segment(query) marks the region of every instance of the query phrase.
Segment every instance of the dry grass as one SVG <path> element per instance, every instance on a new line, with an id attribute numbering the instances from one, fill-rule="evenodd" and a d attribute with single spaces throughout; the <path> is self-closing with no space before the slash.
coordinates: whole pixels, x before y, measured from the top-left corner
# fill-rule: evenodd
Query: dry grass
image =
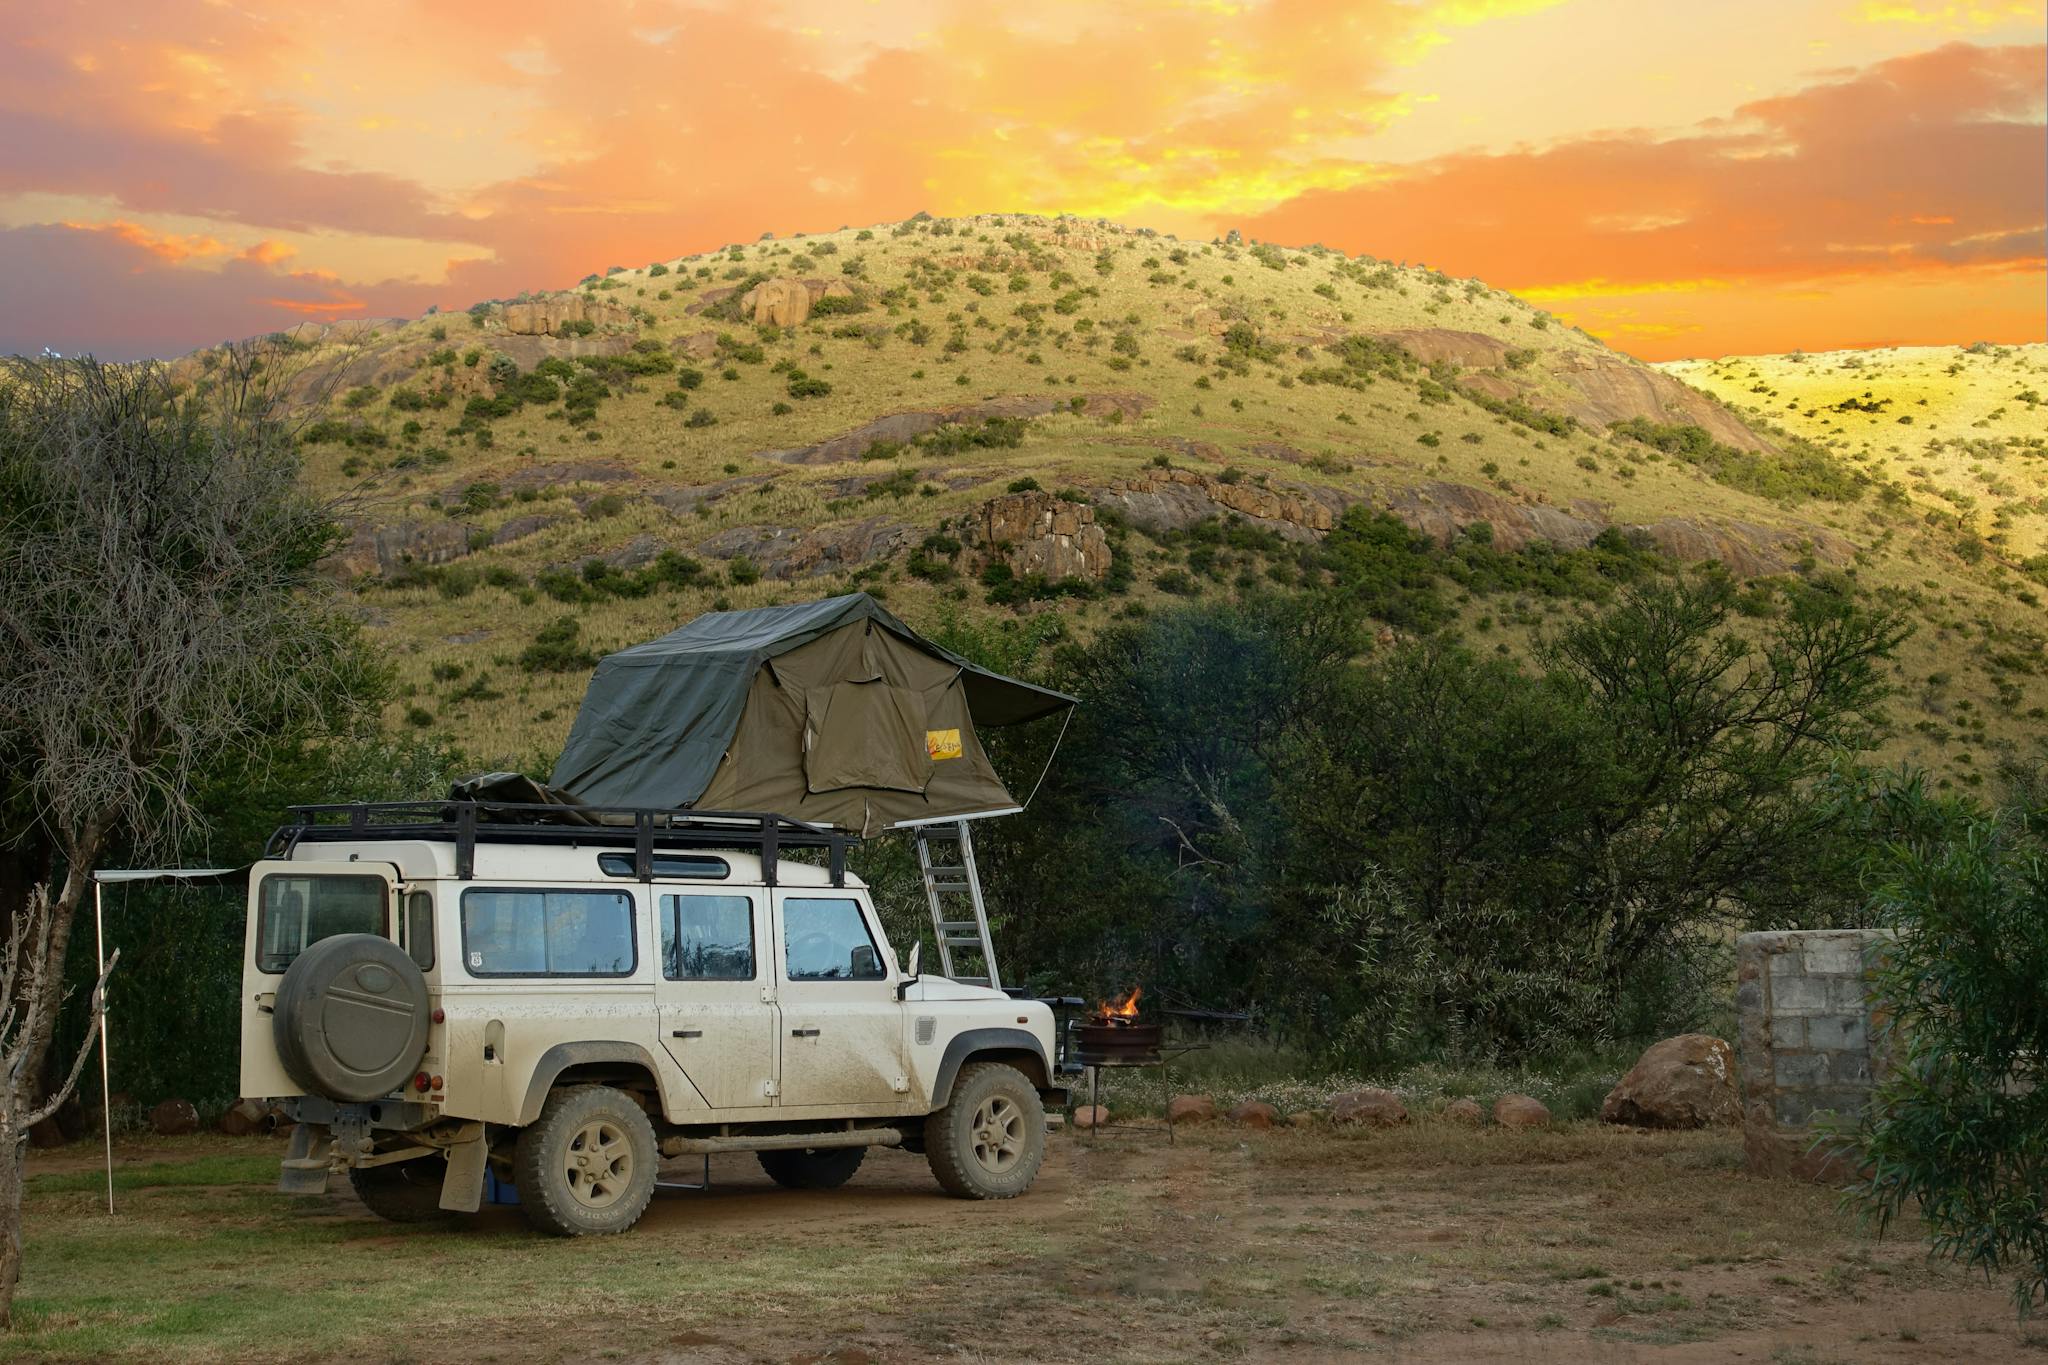
<path id="1" fill-rule="evenodd" d="M 374 1222 L 346 1195 L 295 1201 L 269 1192 L 279 1143 L 196 1138 L 133 1151 L 118 1218 L 99 1212 L 96 1179 L 81 1158 L 36 1159 L 20 1329 L 0 1350 L 15 1359 L 516 1361 L 1001 1360 L 1651 1359 L 2008 1360 L 2036 1346 L 2014 1326 L 2003 1292 L 1926 1261 L 1910 1227 L 1879 1243 L 1860 1236 L 1827 1191 L 1744 1176 L 1734 1134 L 1642 1134 L 1577 1124 L 1546 1132 L 1479 1131 L 1428 1121 L 1394 1132 L 1184 1130 L 1172 1147 L 1143 1136 L 1058 1137 L 1040 1186 L 1020 1202 L 975 1205 L 941 1198 L 917 1157 L 878 1152 L 847 1189 L 820 1195 L 776 1190 L 746 1158 L 719 1158 L 712 1193 L 664 1195 L 633 1235 L 569 1243 L 536 1237 L 507 1209 L 441 1231 Z"/>

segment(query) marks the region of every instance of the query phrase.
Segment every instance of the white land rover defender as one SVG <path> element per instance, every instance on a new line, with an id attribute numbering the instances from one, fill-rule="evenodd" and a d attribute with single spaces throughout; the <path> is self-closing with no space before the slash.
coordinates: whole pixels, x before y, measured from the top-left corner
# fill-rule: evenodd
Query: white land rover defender
<path id="1" fill-rule="evenodd" d="M 343 1168 L 368 1208 L 398 1222 L 479 1209 L 488 1172 L 510 1187 L 535 1227 L 561 1236 L 623 1232 L 645 1211 L 663 1158 L 750 1150 L 780 1185 L 833 1188 L 852 1177 L 871 1145 L 921 1151 L 947 1193 L 978 1200 L 1014 1197 L 1031 1187 L 1044 1156 L 1047 1106 L 1062 1105 L 1051 1009 L 989 989 L 899 967 L 863 883 L 844 871 L 848 835 L 776 816 L 489 806 L 453 803 L 298 808 L 251 872 L 243 979 L 241 1093 L 276 1100 L 298 1120 L 280 1188 L 315 1193 Z M 823 851 L 824 866 L 781 857 L 791 847 Z"/>

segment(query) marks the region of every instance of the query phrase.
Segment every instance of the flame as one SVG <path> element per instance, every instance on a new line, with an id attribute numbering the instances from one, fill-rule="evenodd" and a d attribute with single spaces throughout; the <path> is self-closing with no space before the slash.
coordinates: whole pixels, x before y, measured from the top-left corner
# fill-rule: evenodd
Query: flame
<path id="1" fill-rule="evenodd" d="M 1115 1004 L 1099 1003 L 1097 1010 L 1099 1016 L 1105 1018 L 1135 1018 L 1138 1013 L 1138 1002 L 1142 994 L 1142 987 L 1134 987 L 1127 997 Z"/>

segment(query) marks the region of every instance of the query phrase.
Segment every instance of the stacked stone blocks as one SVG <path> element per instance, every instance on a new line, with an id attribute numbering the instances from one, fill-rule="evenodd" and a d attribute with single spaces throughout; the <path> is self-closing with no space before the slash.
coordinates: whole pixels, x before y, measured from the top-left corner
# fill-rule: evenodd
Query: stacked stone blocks
<path id="1" fill-rule="evenodd" d="M 1768 931 L 1741 935 L 1737 945 L 1739 1047 L 1747 1162 L 1754 1172 L 1826 1180 L 1847 1178 L 1842 1161 L 1822 1145 L 1816 1119 L 1855 1122 L 1884 1069 L 1883 1013 L 1871 998 L 1870 977 L 1873 955 L 1887 937 L 1880 930 Z"/>

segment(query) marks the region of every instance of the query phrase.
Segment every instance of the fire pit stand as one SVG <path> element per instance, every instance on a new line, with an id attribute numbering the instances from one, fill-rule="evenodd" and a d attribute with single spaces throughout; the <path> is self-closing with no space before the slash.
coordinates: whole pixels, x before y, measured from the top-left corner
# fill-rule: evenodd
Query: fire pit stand
<path id="1" fill-rule="evenodd" d="M 1160 1067 L 1164 1076 L 1172 1058 L 1208 1047 L 1205 1042 L 1165 1044 L 1163 1025 L 1139 1023 L 1133 1016 L 1099 1015 L 1077 1024 L 1071 1055 L 1074 1061 L 1089 1069 L 1091 1114 L 1100 1107 L 1104 1069 Z M 1105 1125 L 1090 1123 L 1090 1140 L 1099 1138 Z M 1175 1140 L 1171 1121 L 1166 1124 L 1166 1138 L 1170 1145 Z M 1127 1134 L 1135 1135 L 1146 1130 L 1126 1129 Z"/>

